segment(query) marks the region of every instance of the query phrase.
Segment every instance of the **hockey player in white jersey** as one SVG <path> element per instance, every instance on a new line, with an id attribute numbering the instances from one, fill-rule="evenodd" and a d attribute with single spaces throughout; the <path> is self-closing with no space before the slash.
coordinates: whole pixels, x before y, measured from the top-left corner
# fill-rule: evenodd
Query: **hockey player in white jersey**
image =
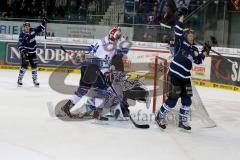
<path id="1" fill-rule="evenodd" d="M 127 57 L 129 49 L 131 45 L 131 42 L 129 42 L 127 37 L 122 36 L 120 40 L 118 41 L 117 46 L 116 52 L 112 59 L 111 63 L 112 71 L 113 76 L 112 85 L 115 89 L 119 91 L 118 94 L 122 99 L 121 98 L 122 103 L 120 103 L 120 106 L 113 106 L 117 104 L 114 104 L 108 103 L 109 106 L 105 105 L 104 108 L 106 108 L 110 109 L 115 118 L 118 119 L 122 120 L 123 117 L 128 117 L 129 115 L 129 108 L 128 110 L 129 105 L 127 101 L 129 99 L 133 100 L 134 101 L 138 101 L 145 102 L 148 109 L 149 105 L 149 93 L 142 82 L 138 79 L 133 79 L 128 76 L 124 71 L 124 66 L 123 59 Z M 96 101 L 96 97 L 92 95 L 88 96 L 88 98 L 86 103 L 86 107 L 87 111 L 97 108 L 99 105 Z M 107 103 L 102 102 L 105 104 Z"/>
<path id="2" fill-rule="evenodd" d="M 90 58 L 86 58 L 81 65 L 81 74 L 80 85 L 79 87 L 72 98 L 68 100 L 68 102 L 62 107 L 62 111 L 69 117 L 73 117 L 73 116 L 70 111 L 70 110 L 82 97 L 86 95 L 91 88 L 96 88 L 99 92 L 99 94 L 103 94 L 114 95 L 114 93 L 111 94 L 111 88 L 109 87 L 111 84 L 112 75 L 111 74 L 110 63 L 112 58 L 116 53 L 115 51 L 117 42 L 121 37 L 121 32 L 120 28 L 116 27 L 111 30 L 107 36 L 90 46 L 89 54 L 92 56 Z"/>

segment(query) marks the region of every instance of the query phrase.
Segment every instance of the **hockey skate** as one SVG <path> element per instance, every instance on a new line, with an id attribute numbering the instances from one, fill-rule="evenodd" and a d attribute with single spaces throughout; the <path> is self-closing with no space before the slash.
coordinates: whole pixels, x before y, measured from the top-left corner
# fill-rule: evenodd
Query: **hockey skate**
<path id="1" fill-rule="evenodd" d="M 178 127 L 182 128 L 186 130 L 191 130 L 191 126 L 187 123 L 189 122 L 181 122 L 180 120 Z"/>
<path id="2" fill-rule="evenodd" d="M 20 88 L 23 84 L 21 79 L 18 79 L 17 83 Z"/>
<path id="3" fill-rule="evenodd" d="M 33 83 L 35 87 L 39 87 L 40 83 L 35 79 L 34 81 L 33 79 Z"/>
<path id="4" fill-rule="evenodd" d="M 160 128 L 165 129 L 166 129 L 166 124 L 167 126 L 166 119 L 160 115 L 160 112 L 158 112 L 155 118 L 155 120 L 159 126 Z"/>

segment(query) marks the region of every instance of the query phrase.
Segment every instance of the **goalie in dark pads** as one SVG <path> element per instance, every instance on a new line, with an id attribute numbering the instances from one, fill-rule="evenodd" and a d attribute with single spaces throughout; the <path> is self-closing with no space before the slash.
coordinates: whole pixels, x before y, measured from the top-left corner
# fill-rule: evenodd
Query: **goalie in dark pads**
<path id="1" fill-rule="evenodd" d="M 200 54 L 198 50 L 194 45 L 194 36 L 193 32 L 189 31 L 184 32 L 183 25 L 184 18 L 187 14 L 187 8 L 182 8 L 179 12 L 179 19 L 175 26 L 174 31 L 175 34 L 174 53 L 172 62 L 170 63 L 167 82 L 168 82 L 167 96 L 167 100 L 162 105 L 157 114 L 155 119 L 158 125 L 163 129 L 165 129 L 167 124 L 166 119 L 167 114 L 170 110 L 170 109 L 175 107 L 177 102 L 180 97 L 182 105 L 179 112 L 179 127 L 188 130 L 192 130 L 188 123 L 188 119 L 190 111 L 192 93 L 191 78 L 191 74 L 190 72 L 192 68 L 192 63 L 201 64 L 205 58 L 205 56 L 208 56 L 211 48 L 208 44 L 204 45 Z"/>
<path id="2" fill-rule="evenodd" d="M 125 71 L 124 73 L 124 68 L 123 57 L 127 55 L 128 53 L 129 47 L 124 48 L 122 45 L 118 45 L 117 49 L 116 50 L 116 54 L 112 57 L 111 64 L 112 65 L 114 69 L 112 70 L 113 78 L 113 86 L 117 88 L 121 87 L 120 88 L 119 90 L 123 92 L 118 94 L 121 95 L 123 103 L 120 103 L 120 108 L 116 107 L 112 107 L 106 106 L 105 107 L 111 108 L 116 119 L 120 119 L 124 117 L 128 117 L 129 113 L 129 105 L 127 101 L 129 99 L 134 100 L 134 102 L 138 101 L 145 102 L 147 107 L 149 107 L 150 102 L 148 90 L 145 88 L 143 83 L 138 79 L 133 79 L 126 75 Z M 90 110 L 96 108 L 95 99 L 93 96 L 89 96 L 86 105 L 87 110 Z M 124 37 L 123 36 L 119 42 L 124 42 L 129 43 L 127 38 Z M 130 104 L 133 105 L 135 104 Z"/>

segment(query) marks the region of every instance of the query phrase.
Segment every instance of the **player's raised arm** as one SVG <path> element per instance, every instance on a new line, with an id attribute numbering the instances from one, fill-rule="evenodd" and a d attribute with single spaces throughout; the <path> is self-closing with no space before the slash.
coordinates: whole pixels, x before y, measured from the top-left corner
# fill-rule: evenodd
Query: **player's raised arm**
<path id="1" fill-rule="evenodd" d="M 185 8 L 181 8 L 178 13 L 178 16 L 179 18 L 174 28 L 175 38 L 176 43 L 178 43 L 179 39 L 180 41 L 183 36 L 184 25 L 183 24 L 184 18 L 187 14 L 188 10 Z"/>
<path id="2" fill-rule="evenodd" d="M 41 25 L 40 25 L 35 28 L 34 29 L 35 33 L 40 33 L 44 31 L 45 30 L 46 22 L 47 24 L 47 19 L 45 18 L 43 18 Z"/>

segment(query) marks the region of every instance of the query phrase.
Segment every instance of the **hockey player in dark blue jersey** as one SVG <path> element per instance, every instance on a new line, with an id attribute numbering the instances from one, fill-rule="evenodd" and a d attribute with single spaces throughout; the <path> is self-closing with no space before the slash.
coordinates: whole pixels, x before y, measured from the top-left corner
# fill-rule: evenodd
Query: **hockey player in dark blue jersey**
<path id="1" fill-rule="evenodd" d="M 192 91 L 191 80 L 191 75 L 192 63 L 201 64 L 205 58 L 205 56 L 208 56 L 211 48 L 207 43 L 202 49 L 201 54 L 198 50 L 194 45 L 194 34 L 190 31 L 184 32 L 183 25 L 184 18 L 187 13 L 187 9 L 184 8 L 179 11 L 179 17 L 178 21 L 175 26 L 174 30 L 175 34 L 174 53 L 172 62 L 170 63 L 167 82 L 168 82 L 167 93 L 167 100 L 163 104 L 157 113 L 156 118 L 157 123 L 162 129 L 166 129 L 166 116 L 170 109 L 175 107 L 177 102 L 180 97 L 182 105 L 179 112 L 179 127 L 188 130 L 192 130 L 188 122 L 188 118 L 190 111 Z"/>
<path id="2" fill-rule="evenodd" d="M 29 22 L 25 22 L 23 25 L 23 31 L 20 33 L 19 38 L 18 45 L 18 49 L 20 53 L 21 57 L 21 67 L 19 73 L 17 84 L 20 86 L 22 86 L 22 80 L 27 69 L 29 64 L 31 65 L 32 71 L 32 76 L 33 82 L 35 86 L 39 86 L 39 82 L 37 80 L 37 64 L 38 58 L 37 60 L 36 50 L 37 46 L 35 38 L 36 34 L 40 33 L 40 32 L 44 31 L 46 22 L 46 19 L 44 18 L 41 25 L 35 28 L 31 28 Z"/>

